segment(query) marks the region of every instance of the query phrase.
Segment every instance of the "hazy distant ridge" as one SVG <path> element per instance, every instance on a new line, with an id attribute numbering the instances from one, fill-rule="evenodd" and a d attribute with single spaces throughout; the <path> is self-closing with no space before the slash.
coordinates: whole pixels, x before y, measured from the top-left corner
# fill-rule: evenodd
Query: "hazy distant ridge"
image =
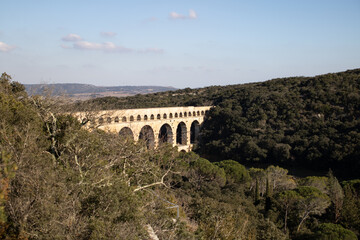
<path id="1" fill-rule="evenodd" d="M 68 95 L 79 94 L 96 94 L 108 92 L 120 92 L 127 95 L 143 94 L 175 90 L 177 89 L 173 87 L 153 86 L 111 86 L 105 87 L 88 84 L 68 83 L 62 84 L 24 84 L 29 95 L 43 94 L 49 92 L 53 95 L 60 95 L 64 94 Z"/>

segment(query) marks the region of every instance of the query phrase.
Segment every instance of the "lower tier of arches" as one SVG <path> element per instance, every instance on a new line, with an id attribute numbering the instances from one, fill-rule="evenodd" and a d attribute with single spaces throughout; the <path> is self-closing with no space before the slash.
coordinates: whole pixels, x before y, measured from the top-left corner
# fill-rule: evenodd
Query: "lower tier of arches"
<path id="1" fill-rule="evenodd" d="M 168 143 L 170 144 L 179 146 L 179 149 L 190 149 L 193 144 L 196 144 L 199 138 L 202 119 L 196 119 L 192 121 L 169 122 L 167 123 L 155 124 L 157 125 L 152 124 L 140 125 L 118 126 L 111 131 L 117 131 L 122 137 L 130 139 L 136 141 L 145 141 L 148 148 L 153 148 L 164 143 Z"/>

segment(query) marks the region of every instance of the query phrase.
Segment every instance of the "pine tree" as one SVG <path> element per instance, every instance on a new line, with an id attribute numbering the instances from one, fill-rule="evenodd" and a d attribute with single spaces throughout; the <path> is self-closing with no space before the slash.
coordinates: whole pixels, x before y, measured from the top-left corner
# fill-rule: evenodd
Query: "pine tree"
<path id="1" fill-rule="evenodd" d="M 329 190 L 329 196 L 331 200 L 334 217 L 334 222 L 336 223 L 340 220 L 342 208 L 343 207 L 344 193 L 342 188 L 336 177 L 333 174 L 331 170 L 330 169 L 328 174 L 329 180 L 328 179 Z"/>

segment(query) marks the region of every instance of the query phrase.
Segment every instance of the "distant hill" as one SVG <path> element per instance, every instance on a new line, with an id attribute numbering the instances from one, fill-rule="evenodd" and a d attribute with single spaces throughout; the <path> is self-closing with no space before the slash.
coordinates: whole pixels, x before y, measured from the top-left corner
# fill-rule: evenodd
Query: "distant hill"
<path id="1" fill-rule="evenodd" d="M 168 91 L 175 90 L 177 89 L 172 87 L 152 86 L 110 86 L 106 87 L 102 86 L 97 86 L 89 84 L 67 83 L 63 83 L 59 84 L 24 84 L 26 90 L 29 95 L 40 95 L 49 94 L 56 96 L 61 95 L 65 95 L 72 98 L 79 99 L 86 99 L 102 97 L 111 96 L 121 97 L 126 96 L 130 96 L 138 94 L 145 94 Z"/>

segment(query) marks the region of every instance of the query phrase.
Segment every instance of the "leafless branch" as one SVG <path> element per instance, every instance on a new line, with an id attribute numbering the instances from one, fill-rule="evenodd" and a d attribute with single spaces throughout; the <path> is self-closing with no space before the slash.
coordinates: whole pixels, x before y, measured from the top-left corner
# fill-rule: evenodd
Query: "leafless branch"
<path id="1" fill-rule="evenodd" d="M 134 189 L 134 192 L 136 192 L 140 190 L 141 190 L 157 185 L 164 185 L 165 187 L 169 187 L 164 183 L 164 179 L 170 171 L 171 169 L 170 167 L 163 176 L 162 176 L 160 181 L 145 185 L 146 186 L 139 186 L 138 188 Z"/>

